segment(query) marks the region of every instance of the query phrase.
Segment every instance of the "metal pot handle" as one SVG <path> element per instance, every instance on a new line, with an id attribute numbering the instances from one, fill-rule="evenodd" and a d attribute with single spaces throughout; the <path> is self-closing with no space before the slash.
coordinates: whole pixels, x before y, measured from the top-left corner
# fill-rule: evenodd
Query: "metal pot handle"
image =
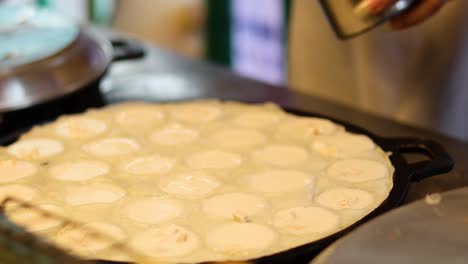
<path id="1" fill-rule="evenodd" d="M 429 158 L 428 160 L 419 161 L 414 163 L 409 163 L 408 166 L 411 172 L 410 176 L 412 181 L 419 181 L 432 176 L 435 175 L 449 172 L 454 167 L 454 162 L 450 156 L 440 144 L 434 141 L 430 140 L 411 138 L 390 138 L 385 140 L 390 151 L 401 154 L 410 153 L 417 154 L 421 154 Z"/>
<path id="2" fill-rule="evenodd" d="M 145 56 L 145 50 L 142 44 L 141 44 L 134 40 L 128 39 L 114 39 L 110 41 L 112 45 L 113 49 L 113 56 L 112 60 L 113 62 L 132 59 L 137 59 L 141 58 Z"/>

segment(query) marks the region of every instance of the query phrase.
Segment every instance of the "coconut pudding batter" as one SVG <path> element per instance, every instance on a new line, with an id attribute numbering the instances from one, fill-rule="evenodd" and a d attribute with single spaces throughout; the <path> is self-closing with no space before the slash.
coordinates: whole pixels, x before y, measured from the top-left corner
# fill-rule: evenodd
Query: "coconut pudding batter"
<path id="1" fill-rule="evenodd" d="M 328 120 L 289 114 L 272 104 L 252 105 L 233 102 L 195 101 L 197 102 L 165 104 L 125 103 L 88 111 L 82 114 L 62 117 L 52 123 L 35 127 L 10 146 L 0 148 L 0 198 L 14 196 L 31 202 L 44 209 L 80 222 L 127 244 L 140 254 L 155 260 L 178 263 L 251 259 L 279 252 L 326 237 L 356 222 L 380 205 L 387 197 L 392 187 L 393 169 L 387 155 L 368 137 L 347 132 L 343 127 Z M 91 241 L 73 226 L 62 227 L 53 221 L 38 220 L 31 211 L 16 215 L 7 211 L 11 219 L 35 232 L 45 233 L 58 244 L 88 258 L 117 259 L 100 251 L 108 245 L 102 241 Z"/>

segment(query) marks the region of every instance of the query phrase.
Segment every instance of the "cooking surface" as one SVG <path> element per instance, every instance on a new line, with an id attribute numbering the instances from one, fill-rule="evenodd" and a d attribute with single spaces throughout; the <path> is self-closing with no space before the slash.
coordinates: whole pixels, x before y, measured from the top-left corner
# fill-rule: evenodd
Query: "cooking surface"
<path id="1" fill-rule="evenodd" d="M 272 104 L 249 105 L 232 102 L 221 103 L 213 100 L 179 104 L 119 104 L 73 116 L 65 116 L 50 124 L 35 127 L 15 143 L 0 151 L 0 173 L 4 191 L 25 200 L 30 199 L 41 208 L 62 214 L 87 225 L 99 224 L 119 241 L 126 239 L 136 251 L 153 258 L 171 262 L 191 263 L 211 260 L 250 259 L 272 254 L 321 239 L 348 227 L 374 210 L 387 198 L 392 187 L 393 168 L 387 155 L 367 137 L 346 132 L 343 127 L 324 119 L 304 117 L 288 114 Z M 29 230 L 49 233 L 59 245 L 76 250 L 81 255 L 106 259 L 115 257 L 102 252 L 91 243 L 75 237 L 79 232 L 68 227 L 53 230 L 58 223 L 45 222 L 13 214 L 7 208 L 6 213 L 13 221 L 25 225 Z"/>
<path id="2" fill-rule="evenodd" d="M 379 263 L 383 264 L 392 263 L 406 264 L 413 263 L 424 263 L 428 264 L 437 263 L 466 263 L 468 256 L 466 248 L 468 241 L 468 212 L 466 208 L 468 197 L 468 189 L 466 187 L 440 194 L 430 196 L 424 199 L 393 211 L 372 221 L 331 246 L 319 255 L 312 263 L 317 264 L 339 264 L 344 263 L 355 264 Z"/>
<path id="3" fill-rule="evenodd" d="M 131 99 L 162 101 L 184 100 L 198 98 L 217 98 L 256 102 L 271 101 L 276 102 L 284 106 L 350 122 L 363 127 L 376 134 L 389 137 L 414 137 L 429 138 L 437 141 L 443 145 L 455 161 L 455 167 L 450 173 L 433 177 L 412 185 L 407 200 L 413 200 L 424 197 L 428 193 L 444 191 L 468 185 L 468 144 L 444 136 L 437 133 L 404 125 L 354 109 L 316 98 L 295 93 L 283 87 L 278 87 L 254 81 L 240 77 L 222 68 L 183 58 L 154 47 L 148 47 L 148 57 L 142 62 L 123 62 L 113 66 L 110 76 L 103 84 L 106 100 L 110 102 Z"/>

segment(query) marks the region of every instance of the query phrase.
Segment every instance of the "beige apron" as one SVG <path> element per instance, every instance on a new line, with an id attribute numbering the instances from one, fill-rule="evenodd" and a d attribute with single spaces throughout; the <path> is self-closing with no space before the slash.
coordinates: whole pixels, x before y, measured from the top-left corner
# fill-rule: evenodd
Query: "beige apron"
<path id="1" fill-rule="evenodd" d="M 468 59 L 458 55 L 463 39 L 463 25 L 468 17 L 468 1 L 454 1 L 427 22 L 411 29 L 395 33 L 375 30 L 368 34 L 347 42 L 337 40 L 326 21 L 316 1 L 310 0 L 297 0 L 293 2 L 289 55 L 290 59 L 289 72 L 290 86 L 305 93 L 323 97 L 407 122 L 430 128 L 436 128 L 443 121 L 445 102 L 450 102 L 450 98 L 461 92 L 453 92 L 464 88 L 463 84 L 452 80 L 457 68 L 468 67 Z M 459 136 L 468 132 L 459 130 L 455 133 Z M 463 58 L 466 63 L 459 63 Z"/>

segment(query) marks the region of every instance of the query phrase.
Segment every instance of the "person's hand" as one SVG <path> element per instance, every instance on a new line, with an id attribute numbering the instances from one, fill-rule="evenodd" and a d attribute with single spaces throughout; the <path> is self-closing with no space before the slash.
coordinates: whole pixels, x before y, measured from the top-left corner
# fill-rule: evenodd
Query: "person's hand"
<path id="1" fill-rule="evenodd" d="M 422 22 L 437 12 L 448 0 L 420 0 L 418 4 L 415 6 L 408 12 L 393 18 L 390 21 L 392 28 L 397 29 L 403 29 L 411 26 L 416 25 Z M 382 12 L 397 2 L 399 0 L 362 0 L 357 8 L 358 12 L 362 13 L 366 13 L 372 15 L 377 15 Z"/>

